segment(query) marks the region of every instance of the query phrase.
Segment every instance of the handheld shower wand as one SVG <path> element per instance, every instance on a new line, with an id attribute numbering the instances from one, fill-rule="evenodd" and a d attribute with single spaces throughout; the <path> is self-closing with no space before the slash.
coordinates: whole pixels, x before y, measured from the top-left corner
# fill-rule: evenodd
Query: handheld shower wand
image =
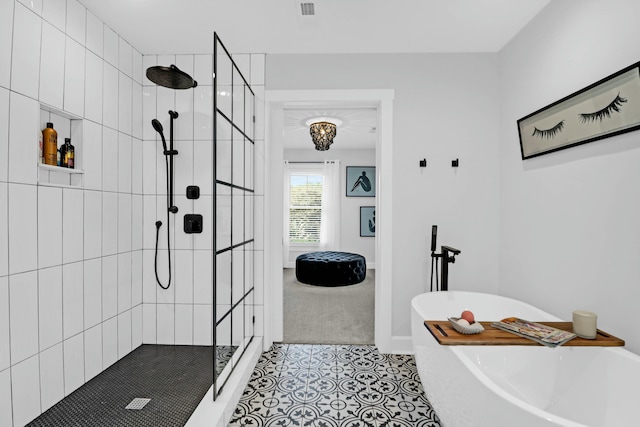
<path id="1" fill-rule="evenodd" d="M 152 121 L 152 125 L 154 129 L 158 132 L 161 138 L 165 155 L 166 155 L 168 150 L 167 149 L 166 141 L 163 132 L 163 127 L 159 120 L 158 120 L 154 118 Z"/>

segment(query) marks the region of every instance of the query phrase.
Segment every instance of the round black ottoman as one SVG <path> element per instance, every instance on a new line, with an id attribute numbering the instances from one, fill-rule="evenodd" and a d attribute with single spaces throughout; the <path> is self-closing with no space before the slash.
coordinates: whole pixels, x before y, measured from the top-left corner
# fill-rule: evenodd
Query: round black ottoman
<path id="1" fill-rule="evenodd" d="M 366 277 L 366 262 L 363 256 L 357 254 L 342 252 L 325 251 L 302 254 L 296 258 L 296 274 L 297 280 L 303 283 L 322 286 L 340 286 L 356 284 L 362 282 Z"/>

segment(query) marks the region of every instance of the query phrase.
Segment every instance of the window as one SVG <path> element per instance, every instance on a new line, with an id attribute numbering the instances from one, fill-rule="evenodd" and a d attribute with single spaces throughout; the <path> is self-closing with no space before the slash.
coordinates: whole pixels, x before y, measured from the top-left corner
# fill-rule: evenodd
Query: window
<path id="1" fill-rule="evenodd" d="M 311 175 L 295 174 L 291 173 L 289 180 L 289 241 L 293 244 L 309 244 L 320 245 L 320 240 L 322 209 L 322 200 L 324 177 L 321 175 Z"/>

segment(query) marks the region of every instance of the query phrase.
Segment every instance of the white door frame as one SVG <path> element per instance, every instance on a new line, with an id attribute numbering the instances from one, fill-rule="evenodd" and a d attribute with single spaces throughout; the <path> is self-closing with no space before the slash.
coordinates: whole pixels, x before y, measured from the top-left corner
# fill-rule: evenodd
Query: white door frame
<path id="1" fill-rule="evenodd" d="M 282 138 L 284 127 L 284 109 L 305 106 L 350 106 L 373 107 L 378 110 L 378 137 L 376 145 L 376 225 L 375 248 L 376 273 L 375 288 L 375 344 L 382 353 L 392 353 L 392 175 L 392 160 L 393 90 L 383 89 L 379 90 L 286 90 L 265 92 L 265 151 L 264 244 L 264 350 L 268 349 L 273 343 L 283 341 L 283 252 L 282 248 L 283 152 Z"/>

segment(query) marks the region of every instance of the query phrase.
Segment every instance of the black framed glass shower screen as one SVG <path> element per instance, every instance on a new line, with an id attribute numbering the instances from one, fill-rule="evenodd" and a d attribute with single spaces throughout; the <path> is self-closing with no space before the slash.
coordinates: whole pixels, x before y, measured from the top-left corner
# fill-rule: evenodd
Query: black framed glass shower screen
<path id="1" fill-rule="evenodd" d="M 213 295 L 214 391 L 213 395 L 215 400 L 254 336 L 254 249 L 254 225 L 255 95 L 249 84 L 216 33 L 214 34 L 213 75 L 213 134 L 214 195 L 213 199 L 214 225 L 214 244 L 213 267 L 214 289 Z"/>

